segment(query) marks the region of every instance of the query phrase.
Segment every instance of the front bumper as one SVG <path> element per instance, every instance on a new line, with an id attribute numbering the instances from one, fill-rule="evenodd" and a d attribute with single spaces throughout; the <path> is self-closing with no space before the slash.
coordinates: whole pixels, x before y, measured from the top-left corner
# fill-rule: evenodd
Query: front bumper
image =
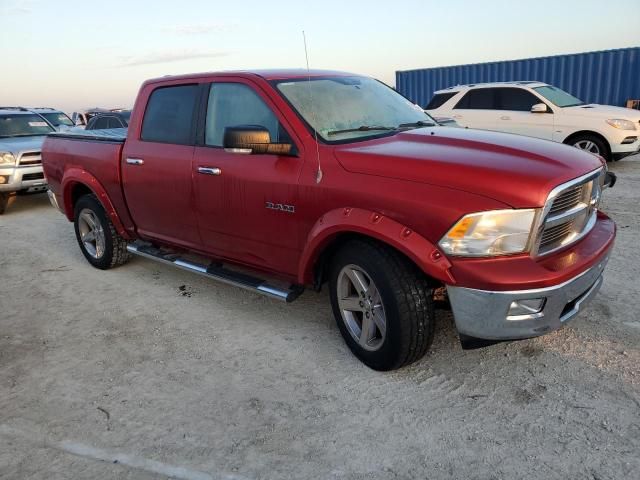
<path id="1" fill-rule="evenodd" d="M 451 286 L 446 287 L 459 333 L 472 337 L 493 340 L 503 340 L 527 338 L 542 335 L 559 328 L 577 315 L 599 290 L 603 281 L 603 272 L 609 258 L 609 251 L 601 260 L 574 278 L 560 284 L 544 288 L 508 291 L 493 291 Z M 508 316 L 511 303 L 519 300 L 534 299 L 545 298 L 544 306 L 540 312 L 523 315 Z"/>
<path id="2" fill-rule="evenodd" d="M 0 184 L 0 192 L 35 191 L 45 191 L 47 186 L 43 171 L 42 165 L 36 165 L 34 166 L 0 167 L 0 175 L 4 179 Z"/>
<path id="3" fill-rule="evenodd" d="M 614 159 L 619 159 L 625 156 L 632 155 L 640 152 L 640 132 L 637 130 L 634 131 L 626 130 L 615 131 L 609 140 L 612 155 Z M 634 137 L 635 137 L 635 141 L 630 141 Z"/>

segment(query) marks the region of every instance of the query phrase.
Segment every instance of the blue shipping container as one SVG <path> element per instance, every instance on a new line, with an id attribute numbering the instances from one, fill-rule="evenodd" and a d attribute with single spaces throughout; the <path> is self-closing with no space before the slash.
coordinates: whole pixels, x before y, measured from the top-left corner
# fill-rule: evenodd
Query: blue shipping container
<path id="1" fill-rule="evenodd" d="M 558 87 L 588 103 L 593 103 L 625 106 L 628 99 L 640 99 L 640 47 L 629 48 L 517 60 L 432 68 L 396 72 L 396 87 L 398 91 L 416 103 L 424 107 L 429 101 L 435 91 L 455 85 L 503 81 L 541 81 Z"/>

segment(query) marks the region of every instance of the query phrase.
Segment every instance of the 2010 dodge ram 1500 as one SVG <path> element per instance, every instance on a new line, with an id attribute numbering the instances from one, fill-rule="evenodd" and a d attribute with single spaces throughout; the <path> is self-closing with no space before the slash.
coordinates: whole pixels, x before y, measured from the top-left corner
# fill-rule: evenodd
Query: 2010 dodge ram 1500
<path id="1" fill-rule="evenodd" d="M 292 301 L 306 285 L 318 288 L 327 281 L 337 325 L 351 350 L 371 368 L 384 370 L 397 368 L 419 359 L 429 347 L 434 333 L 434 292 L 446 291 L 464 347 L 476 342 L 526 338 L 552 331 L 574 317 L 597 292 L 615 237 L 615 223 L 598 210 L 602 190 L 614 182 L 601 158 L 564 145 L 514 135 L 438 127 L 428 115 L 390 88 L 370 78 L 340 72 L 283 70 L 189 75 L 150 80 L 141 87 L 127 132 L 114 130 L 49 135 L 42 151 L 51 200 L 74 224 L 80 248 L 91 265 L 104 269 L 124 263 L 132 253 L 184 268 L 282 300 Z"/>

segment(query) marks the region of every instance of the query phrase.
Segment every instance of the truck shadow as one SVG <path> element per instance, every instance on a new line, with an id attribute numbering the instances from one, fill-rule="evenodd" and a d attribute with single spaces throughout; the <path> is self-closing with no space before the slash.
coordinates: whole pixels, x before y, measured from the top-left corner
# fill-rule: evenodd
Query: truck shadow
<path id="1" fill-rule="evenodd" d="M 46 193 L 34 193 L 36 194 L 13 195 L 10 199 L 6 210 L 2 217 L 8 217 L 14 215 L 18 215 L 27 211 L 51 209 L 53 208 L 49 202 Z"/>

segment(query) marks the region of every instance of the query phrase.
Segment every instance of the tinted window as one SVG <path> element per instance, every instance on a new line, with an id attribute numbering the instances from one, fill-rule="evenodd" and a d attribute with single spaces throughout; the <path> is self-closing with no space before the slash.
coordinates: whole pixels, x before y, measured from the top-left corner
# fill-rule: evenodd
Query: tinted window
<path id="1" fill-rule="evenodd" d="M 499 88 L 494 90 L 498 91 L 499 99 L 499 110 L 524 111 L 530 111 L 532 106 L 543 102 L 539 99 L 529 92 L 523 89 L 517 88 Z"/>
<path id="2" fill-rule="evenodd" d="M 87 125 L 87 129 L 91 130 L 98 129 L 104 129 L 109 128 L 109 116 L 100 115 L 91 119 Z"/>
<path id="3" fill-rule="evenodd" d="M 108 124 L 108 128 L 122 128 L 123 126 L 122 121 L 117 117 L 109 117 Z"/>
<path id="4" fill-rule="evenodd" d="M 445 93 L 435 94 L 431 100 L 425 108 L 425 110 L 429 110 L 436 109 L 443 105 L 447 101 L 451 98 L 456 95 L 457 92 L 451 92 Z"/>
<path id="5" fill-rule="evenodd" d="M 209 96 L 205 134 L 205 144 L 212 146 L 223 146 L 224 131 L 228 127 L 253 125 L 265 127 L 270 133 L 271 141 L 275 143 L 282 142 L 292 142 L 281 126 L 277 118 L 271 110 L 258 95 L 248 86 L 237 83 L 215 83 L 211 85 Z"/>
<path id="6" fill-rule="evenodd" d="M 198 89 L 197 85 L 182 85 L 174 87 L 165 87 L 156 89 L 151 95 L 148 102 L 143 121 L 141 139 L 145 141 L 179 144 L 190 144 L 194 111 Z"/>
<path id="7" fill-rule="evenodd" d="M 479 88 L 475 89 L 469 90 L 454 108 L 457 109 L 496 109 L 497 105 L 495 97 L 495 89 L 491 88 Z"/>

